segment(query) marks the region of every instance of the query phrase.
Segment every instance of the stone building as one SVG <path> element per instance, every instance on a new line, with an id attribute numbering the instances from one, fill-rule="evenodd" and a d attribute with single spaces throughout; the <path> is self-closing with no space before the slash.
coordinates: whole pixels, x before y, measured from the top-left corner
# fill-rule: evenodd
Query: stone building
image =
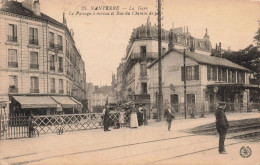
<path id="1" fill-rule="evenodd" d="M 140 102 L 146 103 L 150 103 L 149 86 L 149 80 L 152 76 L 147 70 L 147 66 L 151 64 L 155 60 L 158 58 L 158 29 L 157 25 L 152 25 L 149 16 L 146 24 L 141 26 L 134 29 L 130 38 L 130 40 L 126 50 L 126 54 L 124 58 L 123 66 L 122 79 L 122 83 L 116 87 L 119 92 L 117 97 L 121 97 L 125 101 L 132 100 L 137 101 L 143 100 Z M 207 31 L 203 39 L 199 39 L 192 37 L 188 30 L 188 27 L 181 28 L 175 28 L 173 27 L 169 30 L 162 29 L 162 54 L 168 51 L 168 44 L 174 44 L 176 48 L 181 49 L 187 49 L 192 48 L 196 52 L 205 54 L 210 56 L 211 50 L 211 43 L 208 36 Z M 171 41 L 173 43 L 169 43 L 169 36 L 173 38 Z M 118 66 L 118 71 L 122 67 L 122 63 Z M 122 77 L 118 76 L 117 80 Z M 121 90 L 118 89 L 121 88 Z"/>
<path id="2" fill-rule="evenodd" d="M 48 114 L 54 114 L 58 111 L 62 111 L 66 113 L 66 109 L 74 108 L 78 108 L 82 106 L 80 102 L 86 100 L 86 79 L 85 64 L 80 54 L 75 45 L 73 29 L 69 30 L 67 26 L 65 15 L 63 13 L 63 22 L 61 23 L 50 17 L 40 12 L 40 4 L 39 0 L 25 0 L 21 2 L 3 0 L 0 9 L 0 80 L 1 78 L 0 93 L 1 97 L 5 100 L 10 100 L 11 104 L 6 109 L 12 111 L 23 109 L 31 110 L 35 113 Z"/>
<path id="3" fill-rule="evenodd" d="M 187 51 L 185 60 L 186 66 L 185 74 L 186 78 L 186 97 L 188 110 L 194 107 L 198 113 L 214 111 L 215 102 L 220 101 L 227 102 L 227 111 L 248 111 L 248 99 L 250 94 L 249 89 L 256 88 L 258 87 L 249 83 L 249 79 L 251 72 L 249 69 L 222 58 L 199 54 L 192 51 Z M 183 50 L 179 50 L 173 47 L 172 47 L 162 56 L 162 84 L 163 104 L 170 104 L 175 107 L 176 112 L 183 114 L 184 104 L 184 59 Z M 151 96 L 151 104 L 155 106 L 157 102 L 158 84 L 158 59 L 148 66 L 151 76 L 149 80 L 149 92 Z"/>

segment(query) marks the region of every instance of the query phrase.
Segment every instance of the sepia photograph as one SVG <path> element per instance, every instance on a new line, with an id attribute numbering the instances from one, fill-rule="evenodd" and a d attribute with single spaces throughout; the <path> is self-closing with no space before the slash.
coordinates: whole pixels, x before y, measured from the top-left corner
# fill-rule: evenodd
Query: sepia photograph
<path id="1" fill-rule="evenodd" d="M 0 0 L 0 165 L 205 165 L 260 165 L 260 0 L 47 0 Z"/>

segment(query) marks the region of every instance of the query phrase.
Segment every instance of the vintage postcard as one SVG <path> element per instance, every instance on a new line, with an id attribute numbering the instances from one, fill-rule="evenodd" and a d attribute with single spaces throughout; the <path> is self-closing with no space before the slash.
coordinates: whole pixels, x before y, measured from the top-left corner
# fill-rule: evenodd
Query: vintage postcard
<path id="1" fill-rule="evenodd" d="M 224 165 L 242 165 L 247 164 L 260 165 L 260 40 L 260 0 L 106 0 L 1 0 L 0 5 L 0 165 L 26 164 L 45 165 L 125 165 Z"/>

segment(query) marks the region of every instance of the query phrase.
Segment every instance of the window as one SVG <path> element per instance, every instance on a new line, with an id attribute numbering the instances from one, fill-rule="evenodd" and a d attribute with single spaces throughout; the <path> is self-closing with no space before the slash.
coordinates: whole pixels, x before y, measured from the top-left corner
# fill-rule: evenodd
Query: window
<path id="1" fill-rule="evenodd" d="M 50 57 L 50 69 L 51 71 L 55 71 L 55 57 L 56 56 L 52 55 Z"/>
<path id="2" fill-rule="evenodd" d="M 218 81 L 222 81 L 226 82 L 227 80 L 227 73 L 226 68 L 218 67 Z"/>
<path id="3" fill-rule="evenodd" d="M 142 94 L 147 94 L 147 83 L 141 83 Z"/>
<path id="4" fill-rule="evenodd" d="M 63 58 L 61 57 L 59 57 L 59 70 L 58 68 L 59 72 L 63 72 Z"/>
<path id="5" fill-rule="evenodd" d="M 141 56 L 140 54 L 141 59 L 146 59 L 146 46 L 142 46 L 140 47 L 141 49 Z"/>
<path id="6" fill-rule="evenodd" d="M 9 78 L 9 93 L 18 93 L 18 80 L 17 76 L 10 75 Z"/>
<path id="7" fill-rule="evenodd" d="M 51 78 L 50 81 L 50 89 L 51 93 L 55 93 L 56 92 L 55 89 L 55 78 Z"/>
<path id="8" fill-rule="evenodd" d="M 162 55 L 165 54 L 166 50 L 166 48 L 162 48 Z"/>
<path id="9" fill-rule="evenodd" d="M 39 81 L 38 77 L 31 77 L 31 88 L 30 92 L 33 93 L 39 93 Z"/>
<path id="10" fill-rule="evenodd" d="M 15 68 L 18 67 L 17 56 L 17 50 L 11 49 L 9 49 L 8 52 L 8 66 L 11 67 Z"/>
<path id="11" fill-rule="evenodd" d="M 17 25 L 11 24 L 9 24 L 8 27 L 8 41 L 13 42 L 17 42 Z"/>
<path id="12" fill-rule="evenodd" d="M 38 29 L 34 28 L 29 28 L 29 44 L 38 45 Z"/>
<path id="13" fill-rule="evenodd" d="M 58 50 L 62 50 L 61 51 L 63 50 L 62 37 L 63 36 L 58 35 Z"/>
<path id="14" fill-rule="evenodd" d="M 54 48 L 54 33 L 50 32 L 49 33 L 49 46 L 50 48 Z"/>
<path id="15" fill-rule="evenodd" d="M 185 73 L 186 80 L 199 80 L 199 65 L 195 65 L 197 66 L 187 66 L 186 69 L 186 75 Z M 184 67 L 181 67 L 182 77 L 182 81 L 184 81 Z"/>
<path id="16" fill-rule="evenodd" d="M 213 81 L 217 81 L 217 67 L 215 66 L 207 66 L 207 77 L 208 81 L 212 80 Z"/>
<path id="17" fill-rule="evenodd" d="M 244 84 L 245 82 L 245 72 L 237 71 L 237 83 L 240 83 Z"/>
<path id="18" fill-rule="evenodd" d="M 186 95 L 187 97 L 187 102 L 188 106 L 190 104 L 195 104 L 195 94 L 188 94 Z"/>
<path id="19" fill-rule="evenodd" d="M 140 76 L 147 76 L 147 68 L 146 64 L 140 64 Z"/>
<path id="20" fill-rule="evenodd" d="M 64 93 L 63 83 L 63 79 L 59 79 L 59 93 L 62 94 Z"/>
<path id="21" fill-rule="evenodd" d="M 33 69 L 38 69 L 39 68 L 38 59 L 38 52 L 30 52 L 30 68 Z"/>

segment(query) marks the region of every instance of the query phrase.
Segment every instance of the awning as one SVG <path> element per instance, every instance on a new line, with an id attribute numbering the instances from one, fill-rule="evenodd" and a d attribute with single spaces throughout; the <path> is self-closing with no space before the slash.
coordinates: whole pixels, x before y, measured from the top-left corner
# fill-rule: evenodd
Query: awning
<path id="1" fill-rule="evenodd" d="M 59 105 L 49 96 L 13 96 L 14 99 L 21 104 L 21 108 L 23 109 L 34 108 L 57 108 Z"/>
<path id="2" fill-rule="evenodd" d="M 79 104 L 71 99 L 70 97 L 64 96 L 51 96 L 52 98 L 53 99 L 63 107 L 61 108 L 75 108 L 79 107 Z"/>
<path id="3" fill-rule="evenodd" d="M 222 87 L 237 87 L 246 89 L 255 88 L 259 88 L 260 90 L 260 87 L 258 85 L 252 84 L 246 84 L 232 83 L 216 83 L 214 84 L 209 84 L 206 86 L 211 87 L 215 87 L 213 86 Z"/>
<path id="4" fill-rule="evenodd" d="M 72 97 L 69 98 L 71 99 L 78 104 L 78 107 L 82 108 L 83 106 L 81 103 Z"/>

